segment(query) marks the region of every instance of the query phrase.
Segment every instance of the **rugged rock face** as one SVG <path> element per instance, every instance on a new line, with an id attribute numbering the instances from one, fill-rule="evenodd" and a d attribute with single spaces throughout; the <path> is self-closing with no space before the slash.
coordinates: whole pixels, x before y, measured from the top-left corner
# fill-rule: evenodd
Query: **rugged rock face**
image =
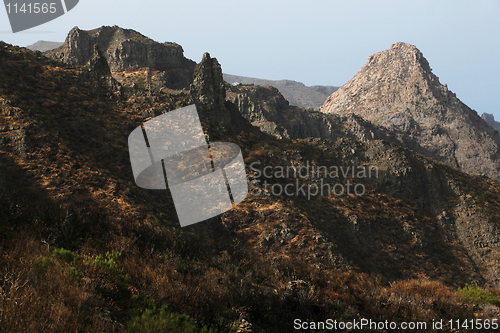
<path id="1" fill-rule="evenodd" d="M 200 63 L 196 65 L 193 76 L 193 82 L 190 88 L 190 93 L 193 100 L 197 107 L 200 117 L 205 118 L 216 124 L 230 125 L 235 129 L 239 129 L 243 127 L 249 126 L 249 124 L 242 116 L 234 104 L 226 100 L 226 87 L 223 78 L 221 67 L 216 58 L 211 58 L 210 53 L 205 53 Z"/>
<path id="2" fill-rule="evenodd" d="M 261 131 L 268 133 L 279 138 L 302 139 L 313 137 L 332 141 L 340 137 L 349 137 L 364 142 L 376 139 L 383 139 L 395 142 L 401 142 L 402 138 L 387 130 L 364 120 L 360 117 L 355 115 L 341 116 L 333 114 L 327 114 L 315 111 L 307 111 L 301 108 L 292 106 L 276 88 L 269 86 L 241 85 L 227 87 L 227 100 L 234 104 L 243 116 L 247 120 L 253 125 L 259 127 Z"/>
<path id="3" fill-rule="evenodd" d="M 191 86 L 191 92 L 199 113 L 205 115 L 213 120 L 219 120 L 225 123 L 229 123 L 229 115 L 226 110 L 225 103 L 226 92 L 222 75 L 222 69 L 216 58 L 211 58 L 209 53 L 204 53 L 202 60 L 195 68 L 194 73 L 193 83 Z"/>
<path id="4" fill-rule="evenodd" d="M 111 72 L 106 59 L 103 55 L 99 48 L 97 44 L 94 44 L 93 49 L 93 53 L 91 59 L 87 62 L 85 66 L 88 70 L 88 74 L 91 79 L 96 83 L 96 88 L 101 88 L 103 85 L 109 88 L 113 91 L 120 91 L 121 87 L 119 83 L 112 77 Z"/>
<path id="5" fill-rule="evenodd" d="M 495 121 L 494 116 L 491 114 L 487 113 L 483 113 L 481 116 L 482 119 L 486 121 L 487 124 L 491 126 L 495 130 L 500 132 L 500 122 Z"/>
<path id="6" fill-rule="evenodd" d="M 440 83 L 438 77 L 433 74 L 427 61 L 415 46 L 403 43 L 395 43 L 389 50 L 377 53 L 369 57 L 368 63 L 346 84 L 330 96 L 320 110 L 325 113 L 342 115 L 355 114 L 360 116 L 364 119 L 405 136 L 407 144 L 413 149 L 439 160 L 461 168 L 466 172 L 480 174 L 500 179 L 500 167 L 498 151 L 500 145 L 500 139 L 488 125 L 472 110 L 460 101 L 446 86 Z"/>
<path id="7" fill-rule="evenodd" d="M 289 103 L 279 91 L 276 87 L 266 86 L 241 85 L 239 86 L 228 86 L 227 99 L 237 106 L 244 117 L 254 125 L 258 126 L 265 122 L 278 120 L 280 117 L 280 111 L 288 109 L 290 107 Z"/>
<path id="8" fill-rule="evenodd" d="M 105 57 L 112 72 L 131 70 L 147 67 L 162 71 L 163 81 L 166 86 L 174 88 L 187 87 L 191 83 L 195 62 L 184 57 L 182 47 L 175 43 L 159 43 L 152 40 L 131 29 L 123 29 L 117 26 L 105 26 L 91 31 L 81 30 L 77 27 L 73 28 L 69 33 L 63 45 L 56 49 L 46 52 L 47 55 L 57 58 L 68 64 L 78 66 L 84 66 L 93 56 L 94 45 L 97 45 Z"/>

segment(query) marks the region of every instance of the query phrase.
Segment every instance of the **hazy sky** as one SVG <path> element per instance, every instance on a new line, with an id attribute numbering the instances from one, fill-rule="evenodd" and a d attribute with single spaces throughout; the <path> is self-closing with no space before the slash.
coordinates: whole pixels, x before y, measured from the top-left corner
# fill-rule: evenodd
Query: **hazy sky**
<path id="1" fill-rule="evenodd" d="M 180 1 L 80 0 L 79 4 L 65 15 L 45 24 L 20 33 L 12 34 L 5 9 L 0 9 L 0 39 L 16 45 L 26 46 L 39 40 L 62 41 L 73 26 L 88 30 L 109 24 L 134 29 L 159 42 L 174 41 L 183 46 L 186 57 L 199 62 L 204 52 L 208 52 L 219 60 L 225 73 L 268 79 L 291 79 L 310 85 L 342 85 L 351 79 L 373 53 L 388 49 L 392 43 L 401 41 L 416 45 L 428 60 L 434 72 L 462 101 L 480 114 L 484 112 L 492 113 L 500 120 L 499 94 L 500 88 L 500 0 L 404 0 L 384 1 L 364 0 L 322 1 L 222 0 L 200 1 L 186 0 Z"/>

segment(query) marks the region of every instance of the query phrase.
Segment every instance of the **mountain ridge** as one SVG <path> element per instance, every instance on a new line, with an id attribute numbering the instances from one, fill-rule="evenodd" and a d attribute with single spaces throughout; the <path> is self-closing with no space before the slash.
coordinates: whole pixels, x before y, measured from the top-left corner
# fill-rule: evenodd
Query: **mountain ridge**
<path id="1" fill-rule="evenodd" d="M 31 50 L 34 51 L 46 52 L 62 46 L 65 43 L 61 42 L 56 42 L 40 40 L 26 47 L 26 48 Z"/>
<path id="2" fill-rule="evenodd" d="M 277 88 L 290 103 L 291 104 L 300 107 L 318 109 L 324 102 L 329 95 L 339 88 L 334 86 L 320 86 L 322 85 L 307 86 L 300 82 L 289 80 L 270 80 L 247 77 L 228 74 L 224 74 L 224 80 L 229 83 L 234 84 L 241 84 L 268 85 Z"/>
<path id="3" fill-rule="evenodd" d="M 187 87 L 191 84 L 193 73 L 196 63 L 184 57 L 182 47 L 176 43 L 169 42 L 159 43 L 131 29 L 126 29 L 116 26 L 104 26 L 99 28 L 87 31 L 74 27 L 69 33 L 63 45 L 58 48 L 45 52 L 47 56 L 62 60 L 67 64 L 75 66 L 83 66 L 92 58 L 94 44 L 98 47 L 106 59 L 111 72 L 115 74 L 147 67 L 156 71 L 156 80 L 161 85 L 173 88 Z"/>

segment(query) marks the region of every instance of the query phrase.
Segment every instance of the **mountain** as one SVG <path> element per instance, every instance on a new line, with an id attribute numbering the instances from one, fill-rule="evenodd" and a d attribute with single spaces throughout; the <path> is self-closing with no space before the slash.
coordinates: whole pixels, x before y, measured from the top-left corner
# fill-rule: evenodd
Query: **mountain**
<path id="1" fill-rule="evenodd" d="M 484 113 L 481 116 L 482 119 L 495 130 L 500 132 L 500 123 L 496 121 L 495 120 L 493 115 L 492 114 Z"/>
<path id="2" fill-rule="evenodd" d="M 322 105 L 328 96 L 338 89 L 338 87 L 330 86 L 322 86 L 318 85 L 314 86 L 306 86 L 302 83 L 291 80 L 268 80 L 232 75 L 228 74 L 224 74 L 224 80 L 229 83 L 234 84 L 252 84 L 261 86 L 268 85 L 277 88 L 289 102 L 293 105 L 305 108 L 319 109 L 317 108 Z"/>
<path id="3" fill-rule="evenodd" d="M 433 74 L 428 62 L 414 45 L 396 42 L 390 49 L 370 56 L 367 62 L 349 82 L 331 95 L 319 110 L 324 113 L 342 115 L 356 114 L 365 120 L 398 133 L 403 137 L 407 147 L 459 168 L 467 172 L 500 179 L 500 162 L 499 157 L 500 138 L 494 131 L 479 115 L 464 104 L 446 86 L 440 83 L 438 77 Z"/>
<path id="4" fill-rule="evenodd" d="M 63 45 L 63 43 L 62 42 L 58 42 L 44 41 L 41 40 L 25 48 L 35 51 L 45 52 L 59 47 Z"/>
<path id="5" fill-rule="evenodd" d="M 176 88 L 188 87 L 192 80 L 193 71 L 195 66 L 195 62 L 184 57 L 182 47 L 178 44 L 169 42 L 159 43 L 152 40 L 133 30 L 121 28 L 117 26 L 104 26 L 100 28 L 88 31 L 81 30 L 76 27 L 70 31 L 63 45 L 55 49 L 46 52 L 46 55 L 60 60 L 69 65 L 82 66 L 86 64 L 92 56 L 95 44 L 103 54 L 107 61 L 111 71 L 115 76 L 119 75 L 124 79 L 127 75 L 127 71 L 150 68 L 147 82 L 154 88 L 161 86 Z"/>
<path id="6" fill-rule="evenodd" d="M 120 83 L 104 48 L 94 44 L 78 44 L 71 52 L 85 55 L 86 62 L 79 66 L 0 42 L 0 309 L 0 326 L 4 331 L 97 332 L 293 332 L 298 318 L 307 326 L 333 317 L 350 321 L 368 319 L 379 322 L 418 321 L 428 325 L 437 318 L 444 320 L 445 331 L 452 331 L 449 320 L 477 318 L 490 321 L 499 316 L 500 250 L 500 182 L 483 176 L 470 175 L 405 147 L 392 130 L 369 122 L 356 115 L 344 116 L 312 112 L 290 105 L 275 87 L 225 85 L 221 65 L 212 55 L 204 54 L 201 62 L 196 64 L 188 87 L 151 89 L 144 80 L 151 67 L 126 70 Z M 181 229 L 170 191 L 140 189 L 134 181 L 127 144 L 128 134 L 146 121 L 195 102 L 209 142 L 233 142 L 242 149 L 251 192 L 240 205 L 217 217 Z M 135 56 L 124 52 L 123 58 Z M 302 171 L 294 175 L 293 167 Z"/>

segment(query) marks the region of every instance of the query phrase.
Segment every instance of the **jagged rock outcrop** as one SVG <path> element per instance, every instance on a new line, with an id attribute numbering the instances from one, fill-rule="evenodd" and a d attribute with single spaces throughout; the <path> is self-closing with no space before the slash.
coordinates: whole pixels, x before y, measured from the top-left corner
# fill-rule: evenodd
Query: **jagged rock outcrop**
<path id="1" fill-rule="evenodd" d="M 227 99 L 237 106 L 243 116 L 255 126 L 258 126 L 263 123 L 270 121 L 276 121 L 280 116 L 280 111 L 285 110 L 290 106 L 288 101 L 284 97 L 275 87 L 269 86 L 239 85 L 241 86 L 227 86 Z"/>
<path id="2" fill-rule="evenodd" d="M 356 114 L 366 120 L 402 135 L 410 148 L 457 167 L 469 173 L 481 174 L 500 179 L 500 164 L 498 152 L 500 145 L 500 137 L 472 110 L 460 101 L 446 86 L 440 83 L 438 77 L 433 74 L 427 61 L 415 46 L 403 43 L 396 43 L 388 50 L 374 54 L 353 79 L 331 95 L 320 109 L 321 112 L 340 115 Z"/>
<path id="3" fill-rule="evenodd" d="M 497 131 L 500 132 L 500 122 L 495 121 L 494 116 L 491 114 L 487 113 L 483 113 L 481 116 L 482 119 L 485 120 L 487 124 Z"/>
<path id="4" fill-rule="evenodd" d="M 226 94 L 221 67 L 216 58 L 211 58 L 209 53 L 205 53 L 201 61 L 196 67 L 194 71 L 193 82 L 191 86 L 191 92 L 199 113 L 202 114 L 215 121 L 220 121 L 224 123 L 229 123 L 230 117 L 225 106 L 225 100 Z"/>
<path id="5" fill-rule="evenodd" d="M 207 119 L 214 123 L 232 127 L 234 129 L 239 129 L 250 125 L 242 116 L 235 105 L 229 101 L 226 101 L 226 87 L 223 79 L 221 67 L 216 58 L 212 58 L 209 53 L 205 53 L 201 61 L 194 70 L 193 81 L 190 88 L 190 93 L 192 98 L 196 105 L 200 117 Z"/>
<path id="6" fill-rule="evenodd" d="M 97 88 L 105 86 L 114 91 L 121 91 L 121 86 L 112 76 L 109 66 L 105 57 L 104 57 L 97 44 L 94 44 L 93 49 L 93 53 L 91 59 L 86 63 L 85 67 L 87 68 L 90 79 L 95 82 Z"/>
<path id="7" fill-rule="evenodd" d="M 112 73 L 128 70 L 134 70 L 147 67 L 161 71 L 162 80 L 165 86 L 173 88 L 188 87 L 192 80 L 193 71 L 195 66 L 195 62 L 184 57 L 182 47 L 175 43 L 158 43 L 131 29 L 124 29 L 117 26 L 104 26 L 98 29 L 87 31 L 81 30 L 77 27 L 73 28 L 69 33 L 63 45 L 56 49 L 48 51 L 46 55 L 57 58 L 68 64 L 76 66 L 83 66 L 93 57 L 95 44 L 99 47 L 107 61 Z"/>

